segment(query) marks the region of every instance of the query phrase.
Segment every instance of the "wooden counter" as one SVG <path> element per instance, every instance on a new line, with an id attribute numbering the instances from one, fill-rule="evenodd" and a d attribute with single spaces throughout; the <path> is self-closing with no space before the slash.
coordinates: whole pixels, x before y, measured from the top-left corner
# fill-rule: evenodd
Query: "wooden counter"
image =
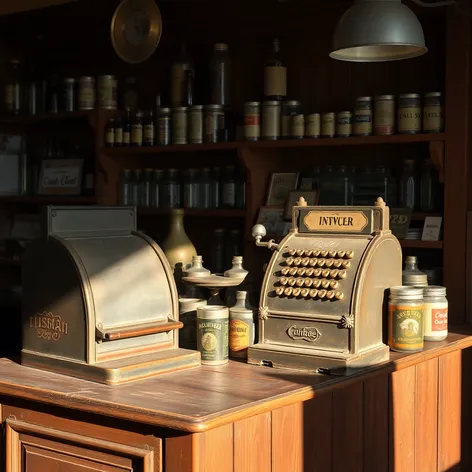
<path id="1" fill-rule="evenodd" d="M 406 472 L 472 470 L 467 448 L 461 453 L 461 437 L 470 438 L 469 404 L 471 396 L 470 377 L 472 337 L 466 330 L 455 330 L 443 343 L 428 343 L 422 353 L 407 355 L 393 354 L 390 362 L 347 378 L 334 378 L 252 366 L 234 362 L 218 367 L 203 367 L 120 386 L 110 387 L 21 366 L 13 360 L 0 359 L 0 408 L 3 432 L 2 457 L 6 457 L 6 472 L 77 472 L 81 471 L 212 472 L 391 471 Z"/>

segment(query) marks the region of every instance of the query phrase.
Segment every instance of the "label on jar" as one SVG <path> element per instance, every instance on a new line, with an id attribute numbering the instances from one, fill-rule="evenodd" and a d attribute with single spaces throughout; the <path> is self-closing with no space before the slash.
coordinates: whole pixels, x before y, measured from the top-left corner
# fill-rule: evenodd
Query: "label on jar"
<path id="1" fill-rule="evenodd" d="M 335 122 L 334 115 L 332 114 L 323 114 L 322 117 L 322 126 L 321 133 L 323 137 L 333 137 L 335 134 Z"/>
<path id="2" fill-rule="evenodd" d="M 251 139 L 255 140 L 259 139 L 260 135 L 260 113 L 247 113 L 244 118 L 244 135 L 246 139 Z"/>
<path id="3" fill-rule="evenodd" d="M 280 66 L 268 66 L 264 68 L 264 92 L 265 96 L 270 97 L 280 96 L 285 97 L 287 94 L 287 71 L 286 67 Z"/>
<path id="4" fill-rule="evenodd" d="M 135 145 L 142 145 L 143 139 L 142 125 L 140 124 L 134 124 L 132 125 L 131 136 L 131 143 Z"/>
<path id="5" fill-rule="evenodd" d="M 390 135 L 394 133 L 395 119 L 395 102 L 392 100 L 379 100 L 375 102 L 375 133 L 378 135 Z"/>
<path id="6" fill-rule="evenodd" d="M 425 106 L 423 116 L 423 131 L 431 133 L 437 133 L 442 132 L 443 128 L 443 109 L 439 104 L 434 106 Z"/>
<path id="7" fill-rule="evenodd" d="M 190 143 L 197 144 L 202 143 L 203 139 L 203 121 L 201 112 L 192 112 L 190 115 L 189 138 Z"/>
<path id="8" fill-rule="evenodd" d="M 173 144 L 187 144 L 187 115 L 183 113 L 173 115 Z"/>
<path id="9" fill-rule="evenodd" d="M 337 135 L 340 136 L 344 137 L 351 136 L 352 132 L 352 116 L 347 114 L 339 114 L 337 117 Z"/>
<path id="10" fill-rule="evenodd" d="M 421 130 L 421 108 L 418 106 L 410 106 L 412 107 L 399 108 L 398 113 L 398 133 L 419 133 Z"/>
<path id="11" fill-rule="evenodd" d="M 291 118 L 291 137 L 296 138 L 302 138 L 304 135 L 304 115 L 293 115 Z"/>
<path id="12" fill-rule="evenodd" d="M 320 115 L 318 114 L 310 114 L 312 115 L 307 115 L 305 121 L 306 125 L 305 126 L 305 136 L 311 138 L 318 138 L 320 135 Z"/>
<path id="13" fill-rule="evenodd" d="M 80 85 L 79 94 L 79 110 L 89 110 L 94 108 L 95 104 L 96 97 L 95 90 L 94 86 L 92 82 L 85 82 Z"/>
<path id="14" fill-rule="evenodd" d="M 144 129 L 143 140 L 146 145 L 152 145 L 154 141 L 154 125 L 152 124 L 148 124 L 144 126 Z"/>
<path id="15" fill-rule="evenodd" d="M 353 126 L 354 135 L 359 136 L 368 136 L 372 134 L 372 109 L 359 109 L 355 111 L 354 122 L 354 128 Z"/>
<path id="16" fill-rule="evenodd" d="M 114 142 L 117 144 L 122 144 L 123 142 L 123 131 L 121 127 L 118 127 L 114 129 Z"/>
<path id="17" fill-rule="evenodd" d="M 212 364 L 225 363 L 228 358 L 228 334 L 229 322 L 228 318 L 206 320 L 204 319 L 198 319 L 197 324 L 197 346 L 198 350 L 201 354 L 202 363 Z"/>
<path id="18" fill-rule="evenodd" d="M 170 121 L 169 117 L 160 117 L 158 121 L 159 131 L 158 140 L 159 144 L 164 145 L 168 145 L 170 142 Z"/>
<path id="19" fill-rule="evenodd" d="M 207 112 L 205 120 L 205 141 L 208 143 L 217 143 L 218 139 L 219 119 L 220 113 L 216 112 Z"/>
<path id="20" fill-rule="evenodd" d="M 229 336 L 229 346 L 230 350 L 236 352 L 244 350 L 248 348 L 250 343 L 250 328 L 249 324 L 241 320 L 237 319 L 230 319 Z"/>
<path id="21" fill-rule="evenodd" d="M 423 338 L 424 322 L 424 306 L 413 306 L 395 305 L 389 304 L 389 345 L 392 350 L 399 351 L 417 351 L 422 349 L 424 344 Z"/>
<path id="22" fill-rule="evenodd" d="M 129 145 L 130 143 L 130 132 L 128 131 L 123 131 L 123 145 Z"/>
<path id="23" fill-rule="evenodd" d="M 112 127 L 111 129 L 107 129 L 106 136 L 106 144 L 109 146 L 114 144 L 114 130 Z"/>
<path id="24" fill-rule="evenodd" d="M 117 80 L 105 77 L 99 79 L 99 104 L 100 108 L 107 109 L 117 109 Z"/>
<path id="25" fill-rule="evenodd" d="M 448 308 L 447 307 L 443 308 L 437 308 L 431 310 L 432 316 L 432 331 L 444 331 L 448 329 Z"/>

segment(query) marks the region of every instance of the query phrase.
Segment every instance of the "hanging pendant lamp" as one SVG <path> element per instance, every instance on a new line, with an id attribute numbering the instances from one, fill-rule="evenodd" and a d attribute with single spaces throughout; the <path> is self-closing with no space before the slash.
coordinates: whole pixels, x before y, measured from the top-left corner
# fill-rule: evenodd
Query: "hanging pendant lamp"
<path id="1" fill-rule="evenodd" d="M 334 35 L 333 50 L 329 55 L 334 59 L 353 62 L 377 62 L 401 60 L 421 56 L 427 52 L 422 26 L 414 13 L 399 0 L 356 0 L 355 4 L 344 14 L 338 24 Z"/>

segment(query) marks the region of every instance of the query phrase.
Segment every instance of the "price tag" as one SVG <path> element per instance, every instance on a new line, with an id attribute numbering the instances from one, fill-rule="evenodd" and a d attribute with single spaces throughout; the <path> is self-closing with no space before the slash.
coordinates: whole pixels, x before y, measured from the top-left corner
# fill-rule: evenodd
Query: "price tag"
<path id="1" fill-rule="evenodd" d="M 405 239 L 410 225 L 412 210 L 404 208 L 398 209 L 390 209 L 390 228 L 393 234 L 399 239 Z"/>

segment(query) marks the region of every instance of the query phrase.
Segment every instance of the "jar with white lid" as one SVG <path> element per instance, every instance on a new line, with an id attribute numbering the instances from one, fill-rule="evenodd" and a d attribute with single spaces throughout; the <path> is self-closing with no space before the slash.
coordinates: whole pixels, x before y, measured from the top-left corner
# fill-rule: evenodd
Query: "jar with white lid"
<path id="1" fill-rule="evenodd" d="M 424 341 L 441 341 L 447 338 L 448 332 L 448 301 L 446 297 L 446 288 L 441 286 L 429 286 L 423 288 L 424 310 Z"/>

